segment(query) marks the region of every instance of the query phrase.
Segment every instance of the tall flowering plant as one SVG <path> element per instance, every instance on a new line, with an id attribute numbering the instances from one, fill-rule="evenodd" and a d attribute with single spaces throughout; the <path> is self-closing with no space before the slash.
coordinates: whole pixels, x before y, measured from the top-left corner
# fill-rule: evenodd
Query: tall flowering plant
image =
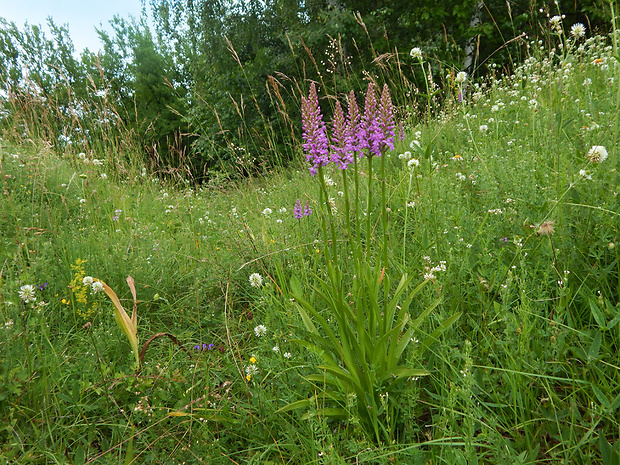
<path id="1" fill-rule="evenodd" d="M 293 276 L 290 285 L 291 293 L 304 325 L 306 336 L 296 342 L 315 352 L 322 360 L 321 373 L 308 376 L 307 380 L 323 388 L 322 393 L 286 406 L 282 411 L 322 404 L 322 414 L 339 417 L 356 416 L 368 436 L 379 442 L 391 442 L 394 438 L 399 409 L 398 395 L 405 380 L 429 374 L 423 368 L 405 366 L 401 360 L 416 331 L 429 313 L 438 305 L 439 300 L 413 318 L 409 312 L 415 298 L 429 280 L 425 280 L 410 290 L 413 278 L 406 273 L 392 286 L 388 246 L 387 187 L 385 176 L 386 152 L 394 148 L 394 114 L 388 86 L 384 86 L 381 92 L 371 83 L 367 89 L 363 114 L 358 108 L 354 92 L 348 94 L 346 115 L 340 103 L 336 101 L 330 139 L 320 109 L 316 87 L 313 82 L 307 98 L 302 96 L 303 144 L 311 176 L 318 176 L 321 221 L 327 275 L 326 279 L 318 278 L 314 291 L 328 307 L 327 315 L 306 299 L 300 281 Z M 335 214 L 329 206 L 324 171 L 328 163 L 333 163 L 341 170 L 345 205 L 345 239 L 339 238 L 340 231 L 336 226 Z M 378 241 L 380 253 L 373 253 L 372 224 L 379 219 L 373 213 L 375 188 L 372 162 L 379 157 L 380 202 L 379 206 L 382 240 Z M 422 352 L 458 318 L 458 313 L 442 324 L 417 347 Z M 367 163 L 366 192 L 361 192 L 360 172 L 363 161 Z M 345 263 L 341 257 L 354 257 Z M 353 177 L 353 186 L 349 186 L 349 176 Z"/>

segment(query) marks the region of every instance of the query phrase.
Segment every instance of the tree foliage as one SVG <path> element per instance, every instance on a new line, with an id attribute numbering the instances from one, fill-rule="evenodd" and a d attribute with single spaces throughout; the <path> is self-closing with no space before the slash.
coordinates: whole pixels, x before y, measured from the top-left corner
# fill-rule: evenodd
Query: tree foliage
<path id="1" fill-rule="evenodd" d="M 47 21 L 52 37 L 47 39 L 40 26 L 26 25 L 21 31 L 14 23 L 0 21 L 0 69 L 4 86 L 13 95 L 22 95 L 27 88 L 69 115 L 82 111 L 77 104 L 105 94 L 105 103 L 111 106 L 117 131 L 134 134 L 150 160 L 159 166 L 190 165 L 194 176 L 207 177 L 215 170 L 233 175 L 259 171 L 292 158 L 298 151 L 300 109 L 299 96 L 312 80 L 320 84 L 322 95 L 341 96 L 351 90 L 361 91 L 370 79 L 379 84 L 390 83 L 396 102 L 415 113 L 417 88 L 423 88 L 407 52 L 415 46 L 423 49 L 433 79 L 437 80 L 464 69 L 475 76 L 487 73 L 491 64 L 509 68 L 525 56 L 529 38 L 548 38 L 550 15 L 565 14 L 567 24 L 582 22 L 590 29 L 604 27 L 609 7 L 604 0 L 587 0 L 553 4 L 536 0 L 451 0 L 446 2 L 395 0 L 149 0 L 154 26 L 150 27 L 145 19 L 128 21 L 117 17 L 112 23 L 113 33 L 99 31 L 103 49 L 98 55 L 86 50 L 78 59 L 66 28 Z M 65 123 L 49 130 L 57 136 L 70 132 Z M 334 104 L 328 98 L 321 105 Z"/>

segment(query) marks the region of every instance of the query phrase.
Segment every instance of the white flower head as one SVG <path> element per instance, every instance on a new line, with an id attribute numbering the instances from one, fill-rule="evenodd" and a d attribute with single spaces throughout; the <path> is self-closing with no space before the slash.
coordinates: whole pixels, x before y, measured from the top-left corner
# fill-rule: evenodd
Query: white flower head
<path id="1" fill-rule="evenodd" d="M 562 31 L 562 26 L 561 21 L 562 23 L 563 16 L 556 15 L 551 18 L 550 19 L 550 25 L 554 32 L 559 33 L 563 32 Z"/>
<path id="2" fill-rule="evenodd" d="M 579 176 L 587 180 L 592 180 L 592 177 L 585 169 L 581 169 L 579 172 Z"/>
<path id="3" fill-rule="evenodd" d="M 258 368 L 256 367 L 257 366 L 252 364 L 247 366 L 246 365 L 245 371 L 248 378 L 248 380 L 249 380 L 251 376 L 256 375 L 258 372 Z"/>
<path id="4" fill-rule="evenodd" d="M 263 215 L 267 216 L 271 215 L 273 211 L 270 208 L 266 208 L 262 211 Z"/>
<path id="5" fill-rule="evenodd" d="M 93 295 L 94 293 L 98 293 L 104 291 L 104 287 L 102 283 L 98 281 L 94 282 L 93 282 L 91 287 Z"/>
<path id="6" fill-rule="evenodd" d="M 262 325 L 258 325 L 254 328 L 254 332 L 257 337 L 261 337 L 266 334 L 267 330 L 266 326 Z"/>
<path id="7" fill-rule="evenodd" d="M 260 287 L 262 284 L 263 279 L 261 275 L 258 273 L 254 273 L 249 276 L 249 282 L 252 287 Z"/>
<path id="8" fill-rule="evenodd" d="M 578 39 L 584 36 L 585 36 L 586 30 L 585 26 L 581 23 L 575 23 L 571 28 L 571 35 L 576 39 Z"/>
<path id="9" fill-rule="evenodd" d="M 600 163 L 608 158 L 608 153 L 604 146 L 600 146 L 592 146 L 586 155 L 589 161 L 593 163 Z"/>
<path id="10" fill-rule="evenodd" d="M 414 59 L 422 60 L 422 50 L 418 47 L 413 47 L 410 52 L 410 56 Z"/>
<path id="11" fill-rule="evenodd" d="M 35 286 L 31 285 L 27 284 L 29 285 L 24 285 L 20 287 L 19 291 L 19 295 L 20 299 L 26 303 L 32 302 L 36 301 L 35 290 Z"/>
<path id="12" fill-rule="evenodd" d="M 484 124 L 482 125 L 480 125 L 479 129 L 481 133 L 486 133 L 488 130 L 488 125 Z"/>
<path id="13" fill-rule="evenodd" d="M 409 160 L 408 159 L 407 165 L 409 170 L 412 171 L 418 166 L 419 166 L 419 162 L 420 163 L 418 159 L 413 158 Z"/>
<path id="14" fill-rule="evenodd" d="M 83 284 L 86 286 L 90 286 L 93 284 L 94 280 L 91 276 L 85 276 L 83 279 Z"/>
<path id="15" fill-rule="evenodd" d="M 458 83 L 463 83 L 466 81 L 467 77 L 467 73 L 463 71 L 460 71 L 456 76 L 455 81 Z"/>

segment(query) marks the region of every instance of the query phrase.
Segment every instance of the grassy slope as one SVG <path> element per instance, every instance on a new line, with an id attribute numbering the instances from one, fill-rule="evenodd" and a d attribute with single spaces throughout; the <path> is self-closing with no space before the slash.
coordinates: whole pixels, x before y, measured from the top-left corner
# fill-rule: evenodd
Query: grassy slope
<path id="1" fill-rule="evenodd" d="M 391 230 L 392 278 L 405 271 L 421 280 L 431 265 L 447 262 L 416 303 L 417 312 L 440 296 L 442 303 L 415 337 L 421 338 L 457 309 L 464 315 L 421 360 L 407 358 L 407 364 L 427 367 L 432 376 L 407 383 L 402 394 L 398 445 L 374 446 L 356 426 L 355 418 L 335 424 L 316 414 L 302 420 L 302 412 L 276 413 L 284 404 L 307 397 L 311 391 L 301 378 L 317 360 L 291 341 L 299 318 L 280 292 L 292 274 L 299 276 L 308 288 L 323 272 L 316 183 L 302 166 L 219 189 L 164 185 L 103 155 L 58 155 L 36 144 L 0 146 L 2 184 L 0 267 L 0 416 L 0 458 L 33 463 L 118 463 L 135 455 L 139 463 L 368 463 L 395 462 L 470 463 L 585 462 L 602 457 L 599 433 L 613 443 L 618 440 L 620 399 L 619 251 L 620 245 L 618 96 L 614 92 L 620 73 L 601 37 L 560 56 L 537 51 L 513 76 L 490 83 L 487 92 L 471 86 L 467 103 L 447 103 L 440 118 L 411 132 L 387 162 Z M 138 331 L 142 343 L 157 331 L 175 334 L 190 356 L 162 337 L 150 344 L 140 376 L 133 375 L 129 346 L 112 318 L 112 307 L 102 294 L 90 294 L 81 283 L 86 274 L 106 281 L 131 308 L 125 276 L 135 277 L 138 301 Z M 17 293 L 21 285 L 47 283 L 35 303 L 21 304 Z M 308 200 L 316 213 L 298 222 L 292 215 L 295 199 Z M 585 155 L 592 145 L 606 146 L 610 157 L 601 164 L 589 163 Z M 331 191 L 342 220 L 341 174 L 334 169 Z M 247 280 L 251 273 L 261 273 L 264 286 L 254 289 Z M 406 165 L 409 155 L 421 162 L 411 173 Z M 244 375 L 249 365 L 259 369 L 248 381 Z M 264 324 L 267 333 L 258 337 L 254 327 Z M 553 233 L 537 234 L 545 221 Z M 210 350 L 195 351 L 199 344 L 214 344 Z M 91 163 L 98 156 L 105 160 L 102 166 Z"/>

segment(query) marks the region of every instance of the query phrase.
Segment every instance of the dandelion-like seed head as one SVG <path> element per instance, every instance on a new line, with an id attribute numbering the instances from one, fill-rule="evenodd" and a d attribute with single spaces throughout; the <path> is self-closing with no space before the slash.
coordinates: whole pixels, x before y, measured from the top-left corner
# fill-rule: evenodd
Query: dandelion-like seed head
<path id="1" fill-rule="evenodd" d="M 263 279 L 261 275 L 258 273 L 254 273 L 249 276 L 249 282 L 252 287 L 260 287 L 262 284 Z"/>
<path id="2" fill-rule="evenodd" d="M 539 236 L 543 235 L 548 236 L 553 234 L 555 230 L 554 229 L 554 221 L 544 221 L 544 222 L 540 224 L 538 228 L 537 233 Z"/>
<path id="3" fill-rule="evenodd" d="M 586 158 L 592 163 L 598 164 L 602 162 L 608 158 L 608 153 L 604 146 L 592 146 L 588 152 L 587 151 Z"/>
<path id="4" fill-rule="evenodd" d="M 21 286 L 18 293 L 20 298 L 23 302 L 28 303 L 36 301 L 35 290 L 35 286 L 27 284 L 28 285 L 25 285 Z"/>

